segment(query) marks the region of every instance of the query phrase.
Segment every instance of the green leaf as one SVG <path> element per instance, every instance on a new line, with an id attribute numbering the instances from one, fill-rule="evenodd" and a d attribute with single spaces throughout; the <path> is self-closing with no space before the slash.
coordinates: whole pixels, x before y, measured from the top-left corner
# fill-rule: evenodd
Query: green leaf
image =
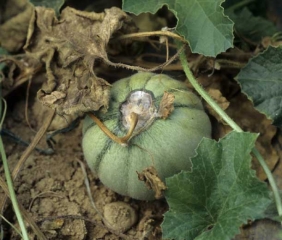
<path id="1" fill-rule="evenodd" d="M 215 56 L 220 53 L 233 46 L 233 24 L 231 20 L 223 14 L 223 8 L 219 5 L 224 1 L 220 0 L 206 1 L 208 0 L 188 0 L 184 1 L 170 0 L 159 0 L 155 1 L 149 0 L 142 1 L 128 0 L 123 0 L 123 10 L 137 14 L 137 15 L 143 12 L 149 12 L 154 13 L 165 4 L 168 5 L 169 9 L 174 13 L 178 20 L 176 30 L 179 34 L 184 36 L 189 43 L 193 52 L 203 54 L 207 56 Z"/>
<path id="2" fill-rule="evenodd" d="M 61 7 L 62 7 L 65 1 L 66 0 L 30 0 L 31 3 L 35 6 L 43 6 L 47 8 L 53 8 L 55 11 L 57 15 L 59 15 Z"/>
<path id="3" fill-rule="evenodd" d="M 235 29 L 237 33 L 239 36 L 243 36 L 248 39 L 252 41 L 257 43 L 261 42 L 262 38 L 266 36 L 271 36 L 277 32 L 277 29 L 273 23 L 261 17 L 256 17 L 246 8 L 242 8 L 244 9 L 240 11 L 236 14 L 232 12 L 228 11 L 225 12 L 232 20 L 235 24 Z"/>
<path id="4" fill-rule="evenodd" d="M 244 93 L 252 100 L 254 105 L 257 110 L 263 113 L 268 117 L 273 120 L 276 126 L 282 126 L 282 47 L 269 47 L 266 51 L 251 59 L 245 67 L 239 73 L 236 78 L 240 84 Z"/>
<path id="5" fill-rule="evenodd" d="M 164 239 L 172 238 L 175 239 L 188 239 L 218 240 L 231 239 L 239 230 L 240 225 L 261 215 L 270 203 L 269 192 L 265 183 L 261 182 L 256 178 L 255 173 L 251 168 L 251 158 L 250 154 L 258 134 L 232 132 L 218 142 L 210 139 L 203 139 L 197 150 L 197 155 L 192 159 L 193 165 L 193 173 L 183 172 L 166 179 L 168 190 L 165 195 L 169 205 L 169 210 L 165 215 L 164 221 L 162 225 L 163 235 Z"/>

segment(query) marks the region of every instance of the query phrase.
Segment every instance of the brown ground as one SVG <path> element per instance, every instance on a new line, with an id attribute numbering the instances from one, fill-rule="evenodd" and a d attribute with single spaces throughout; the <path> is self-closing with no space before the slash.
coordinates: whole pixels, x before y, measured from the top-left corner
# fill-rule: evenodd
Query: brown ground
<path id="1" fill-rule="evenodd" d="M 120 236 L 111 232 L 103 223 L 100 216 L 92 206 L 87 193 L 84 181 L 84 175 L 78 160 L 84 161 L 81 146 L 82 132 L 81 134 L 81 125 L 72 131 L 64 134 L 60 134 L 54 137 L 57 143 L 54 145 L 55 153 L 52 155 L 44 155 L 34 151 L 25 163 L 15 183 L 15 187 L 20 203 L 28 210 L 49 239 L 120 239 Z M 167 203 L 163 200 L 149 202 L 139 201 L 120 196 L 112 191 L 103 186 L 97 177 L 86 167 L 90 184 L 92 194 L 95 203 L 99 211 L 103 213 L 103 208 L 105 204 L 118 201 L 122 201 L 127 203 L 135 209 L 137 216 L 137 222 L 130 230 L 125 233 L 128 239 L 142 239 L 146 234 L 151 239 L 161 239 L 160 223 L 162 219 L 162 215 L 167 209 Z M 25 103 L 24 99 L 19 99 L 7 116 L 5 122 L 5 127 L 18 135 L 24 140 L 31 141 L 35 134 L 27 125 L 24 115 L 24 111 Z M 10 168 L 13 169 L 15 165 L 19 160 L 25 148 L 5 137 L 3 138 Z M 41 114 L 43 106 L 39 103 L 30 103 L 31 105 L 28 112 L 31 125 L 36 129 L 40 127 L 44 120 Z M 15 223 L 15 219 L 9 214 L 10 204 L 6 211 L 6 217 Z M 47 145 L 43 139 L 38 147 L 47 148 Z M 16 233 L 12 234 L 11 239 L 19 239 Z M 1 174 L 3 177 L 3 170 L 1 167 Z M 0 193 L 0 199 L 4 195 Z M 33 236 L 32 230 L 30 235 Z"/>
<path id="2" fill-rule="evenodd" d="M 79 161 L 84 162 L 81 146 L 82 134 L 81 125 L 67 133 L 55 135 L 54 154 L 46 155 L 33 151 L 21 170 L 15 182 L 15 188 L 19 201 L 30 213 L 48 239 L 161 239 L 161 228 L 162 216 L 168 208 L 165 200 L 150 202 L 139 201 L 121 196 L 106 188 L 92 172 L 86 167 L 92 194 L 96 206 L 102 215 L 106 204 L 119 201 L 126 203 L 136 211 L 137 221 L 130 229 L 123 234 L 113 230 L 104 225 L 102 219 L 92 205 L 86 189 L 85 178 Z M 231 104 L 225 111 L 246 130 L 261 133 L 257 146 L 264 155 L 270 168 L 274 170 L 274 175 L 279 188 L 282 189 L 282 169 L 279 159 L 281 155 L 282 137 L 276 133 L 276 128 L 262 115 L 254 111 L 252 106 L 244 97 L 236 96 L 230 100 Z M 25 109 L 26 103 L 25 99 L 26 85 L 13 92 L 7 99 L 8 103 L 8 112 L 4 124 L 4 128 L 8 129 L 26 141 L 32 141 L 36 133 L 46 119 L 49 108 L 43 107 L 36 97 L 36 92 L 42 84 L 33 82 L 30 89 L 30 98 L 28 110 L 28 117 L 32 129 L 28 126 L 25 116 Z M 251 239 L 254 235 L 262 237 L 258 239 L 264 239 L 271 233 L 277 233 L 281 227 L 275 223 L 263 221 L 244 227 L 241 235 L 236 236 L 236 240 L 243 239 Z M 22 155 L 26 147 L 11 141 L 8 137 L 3 137 L 10 168 L 12 171 Z M 231 130 L 224 124 L 219 124 L 213 121 L 214 136 L 217 140 Z M 5 216 L 13 223 L 17 222 L 12 211 L 10 201 L 6 205 Z M 21 239 L 18 235 L 5 225 L 4 229 L 6 234 L 5 239 Z M 114 212 L 110 215 L 117 217 L 119 223 L 122 216 L 128 216 L 127 212 L 123 209 L 122 211 Z M 208 89 L 217 89 L 217 79 L 216 75 L 211 85 L 206 85 L 204 81 L 200 82 Z M 266 179 L 257 164 L 253 164 L 260 179 Z M 44 138 L 38 146 L 42 149 L 49 148 Z M 233 99 L 239 99 L 240 105 L 233 109 Z M 224 97 L 213 95 L 219 101 L 225 102 Z M 29 228 L 31 239 L 35 239 L 33 231 Z M 0 167 L 0 175 L 4 177 L 3 167 Z M 209 90 L 210 94 L 216 94 L 216 90 Z M 0 190 L 0 200 L 3 199 L 3 194 Z M 209 113 L 213 114 L 209 109 Z"/>
<path id="3" fill-rule="evenodd" d="M 48 239 L 161 239 L 161 229 L 162 215 L 169 208 L 164 200 L 149 202 L 139 201 L 121 196 L 106 188 L 92 172 L 86 167 L 92 195 L 98 211 L 103 214 L 105 204 L 121 201 L 131 206 L 137 215 L 137 222 L 127 231 L 122 234 L 117 231 L 112 230 L 103 223 L 101 216 L 92 206 L 85 183 L 85 176 L 79 162 L 84 162 L 81 146 L 82 135 L 80 126 L 70 132 L 55 136 L 54 154 L 46 155 L 33 151 L 21 170 L 15 182 L 16 193 L 19 201 L 30 214 Z M 198 55 L 190 55 L 189 63 L 200 83 L 227 113 L 234 120 L 246 131 L 261 133 L 256 146 L 265 158 L 269 167 L 273 171 L 278 187 L 282 190 L 282 166 L 280 162 L 282 155 L 282 142 L 281 131 L 277 130 L 266 117 L 256 111 L 246 97 L 239 93 L 239 86 L 232 80 L 238 73 L 231 69 L 214 72 L 214 63 Z M 8 129 L 26 141 L 31 142 L 38 130 L 45 121 L 47 108 L 43 107 L 38 101 L 35 96 L 45 78 L 35 86 L 35 82 L 39 79 L 33 79 L 30 92 L 28 115 L 31 128 L 27 123 L 25 112 L 26 100 L 25 102 L 26 85 L 12 92 L 7 99 L 9 104 L 8 111 L 4 124 L 4 128 Z M 244 239 L 275 239 L 274 235 L 282 228 L 279 223 L 268 220 L 262 220 L 243 227 L 241 235 L 236 236 L 235 240 Z M 3 137 L 10 170 L 14 168 L 26 148 L 5 137 Z M 213 138 L 218 139 L 226 134 L 231 130 L 213 110 L 206 106 L 208 113 L 213 116 Z M 143 31 L 152 31 L 168 25 L 157 18 L 149 18 L 145 13 L 140 20 L 139 29 L 146 25 L 153 27 Z M 146 62 L 141 56 L 135 59 L 134 54 L 129 57 L 115 61 L 148 68 L 155 62 Z M 124 77 L 118 68 L 104 71 L 103 66 L 96 66 L 95 73 L 99 75 L 107 74 L 112 76 L 115 80 Z M 23 30 L 23 36 L 12 41 L 8 34 L 7 43 L 11 48 L 5 47 L 14 53 L 22 49 L 23 43 L 19 44 L 18 40 L 25 41 L 26 34 Z M 10 202 L 8 201 L 3 215 L 18 227 Z M 8 225 L 4 224 L 4 239 L 20 239 L 19 235 L 11 229 Z M 228 54 L 236 60 L 245 62 L 249 59 L 242 59 L 245 55 L 233 48 Z M 265 180 L 265 175 L 255 159 L 253 166 L 261 180 Z M 109 215 L 115 216 L 118 220 L 129 215 L 127 210 L 123 209 Z M 34 70 L 46 67 L 27 61 L 17 61 L 23 65 L 29 63 L 31 68 L 27 70 Z M 23 18 L 17 26 L 27 28 L 31 13 L 27 6 L 25 14 L 26 26 L 22 26 Z M 16 76 L 26 77 L 25 69 L 21 73 L 16 67 L 14 74 L 8 74 L 11 81 Z M 63 66 L 63 72 L 58 71 L 59 76 L 64 76 L 68 73 L 73 75 L 73 69 L 67 69 Z M 42 60 L 37 51 L 36 46 L 31 45 L 29 51 Z M 44 138 L 37 147 L 45 149 L 48 147 Z M 171 65 L 171 70 L 181 70 L 179 62 Z M 53 49 L 63 49 L 59 42 L 54 41 Z M 36 239 L 33 231 L 29 228 L 30 239 Z M 0 164 L 0 176 L 4 178 L 4 170 Z M 0 202 L 5 197 L 0 187 Z M 162 62 L 164 58 L 164 52 L 158 53 Z M 50 44 L 40 35 L 38 39 L 44 40 L 44 44 Z M 88 49 L 88 45 L 83 41 L 80 45 Z M 39 44 L 39 52 L 46 48 Z M 61 38 L 56 31 L 52 36 Z M 118 52 L 110 52 L 114 56 L 118 57 Z M 127 45 L 125 50 L 130 52 L 135 48 L 129 49 Z M 77 40 L 72 46 L 78 48 Z M 85 29 L 78 29 L 87 32 L 87 38 L 89 30 Z M 142 24 L 142 18 L 149 21 Z M 179 79 L 179 73 L 175 72 L 176 78 Z M 11 22 L 13 32 L 15 22 Z M 74 31 L 73 25 L 68 30 Z M 67 55 L 62 54 L 62 61 Z M 78 34 L 78 39 L 84 34 Z M 77 64 L 78 71 L 81 65 Z M 138 18 L 134 21 L 138 24 Z M 144 56 L 148 54 L 144 50 Z M 106 30 L 112 29 L 107 26 Z M 134 31 L 129 28 L 128 32 Z M 204 69 L 203 74 L 200 69 Z M 212 76 L 208 77 L 212 71 Z M 22 32 L 17 30 L 18 34 Z M 77 61 L 81 60 L 80 56 Z"/>

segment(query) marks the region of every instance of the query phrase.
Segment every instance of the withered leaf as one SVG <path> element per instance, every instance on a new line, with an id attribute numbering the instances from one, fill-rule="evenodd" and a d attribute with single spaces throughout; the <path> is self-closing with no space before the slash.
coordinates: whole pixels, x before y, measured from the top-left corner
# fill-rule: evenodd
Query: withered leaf
<path id="1" fill-rule="evenodd" d="M 68 7 L 62 11 L 60 19 L 56 18 L 54 10 L 41 7 L 36 7 L 29 26 L 26 44 L 24 48 L 28 55 L 39 60 L 45 64 L 47 80 L 37 94 L 38 98 L 43 104 L 55 109 L 57 114 L 62 115 L 70 115 L 74 118 L 80 116 L 89 111 L 94 111 L 108 106 L 110 85 L 104 79 L 97 77 L 94 71 L 94 67 L 98 59 L 108 61 L 106 48 L 109 41 L 113 34 L 123 27 L 124 22 L 130 22 L 130 18 L 121 9 L 114 7 L 110 9 L 106 9 L 104 13 L 84 12 Z"/>
<path id="2" fill-rule="evenodd" d="M 218 89 L 209 88 L 208 91 L 209 95 L 214 99 L 221 108 L 222 110 L 226 110 L 228 107 L 230 103 L 228 101 L 222 94 Z M 214 116 L 218 121 L 223 123 L 225 124 L 224 120 L 220 117 L 212 107 L 208 104 L 206 104 L 206 106 L 210 114 Z"/>
<path id="3" fill-rule="evenodd" d="M 0 31 L 0 45 L 4 48 L 10 52 L 16 52 L 20 50 L 23 46 L 25 42 L 27 32 L 29 23 L 32 13 L 34 9 L 33 5 L 27 0 L 11 0 L 7 1 L 1 1 L 0 14 L 1 18 Z"/>
<path id="4" fill-rule="evenodd" d="M 147 187 L 155 192 L 155 198 L 158 199 L 162 198 L 163 197 L 163 193 L 167 188 L 158 175 L 157 170 L 152 166 L 149 167 L 145 169 L 140 173 L 137 172 L 138 176 L 138 178 L 140 181 L 144 181 Z"/>
<path id="5" fill-rule="evenodd" d="M 172 94 L 168 92 L 164 92 L 164 94 L 160 103 L 159 109 L 158 112 L 158 116 L 164 118 L 162 119 L 166 119 L 171 113 L 174 109 L 173 103 L 175 98 L 176 97 Z"/>

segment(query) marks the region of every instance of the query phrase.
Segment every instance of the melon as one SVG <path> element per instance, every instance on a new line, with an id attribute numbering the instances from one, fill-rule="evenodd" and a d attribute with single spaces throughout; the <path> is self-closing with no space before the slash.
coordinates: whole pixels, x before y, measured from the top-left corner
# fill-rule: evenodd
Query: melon
<path id="1" fill-rule="evenodd" d="M 203 137 L 211 138 L 211 124 L 209 119 L 198 96 L 191 92 L 184 83 L 163 74 L 157 74 L 140 72 L 129 77 L 116 81 L 112 86 L 109 104 L 109 108 L 107 112 L 99 111 L 93 113 L 112 133 L 119 137 L 125 136 L 129 130 L 132 124 L 132 114 L 137 115 L 137 121 L 132 135 L 127 144 L 120 144 L 114 141 L 88 116 L 84 119 L 83 126 L 83 135 L 82 146 L 85 158 L 90 168 L 96 173 L 103 184 L 114 191 L 122 195 L 131 197 L 140 200 L 151 200 L 155 199 L 154 192 L 145 185 L 145 183 L 139 180 L 137 172 L 141 172 L 152 165 L 156 170 L 161 180 L 165 181 L 166 178 L 178 173 L 183 170 L 187 171 L 191 171 L 192 165 L 190 160 L 195 154 L 195 150 Z M 173 108 L 171 113 L 165 118 L 160 115 L 160 106 L 165 92 L 174 95 Z"/>

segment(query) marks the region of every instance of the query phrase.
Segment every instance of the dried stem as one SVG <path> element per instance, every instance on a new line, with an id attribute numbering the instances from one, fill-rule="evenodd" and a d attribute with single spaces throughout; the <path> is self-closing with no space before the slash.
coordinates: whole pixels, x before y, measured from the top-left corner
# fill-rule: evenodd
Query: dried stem
<path id="1" fill-rule="evenodd" d="M 103 59 L 105 63 L 106 63 L 111 66 L 115 67 L 119 67 L 133 70 L 140 71 L 149 72 L 153 72 L 162 69 L 168 65 L 170 64 L 177 59 L 181 52 L 183 51 L 184 47 L 180 47 L 176 54 L 172 56 L 169 60 L 157 66 L 150 69 L 143 68 L 138 66 L 133 66 L 121 63 L 114 63 L 106 59 Z"/>
<path id="2" fill-rule="evenodd" d="M 114 141 L 119 144 L 125 146 L 129 143 L 128 142 L 132 136 L 138 121 L 138 116 L 136 113 L 132 112 L 130 116 L 132 121 L 129 129 L 127 133 L 124 137 L 121 137 L 121 138 L 112 133 L 95 115 L 91 113 L 88 113 L 88 114 L 91 118 L 106 135 Z"/>
<path id="3" fill-rule="evenodd" d="M 122 142 L 127 143 L 133 135 L 133 133 L 137 124 L 138 120 L 138 115 L 136 113 L 132 112 L 130 115 L 131 121 L 130 129 L 129 129 L 127 134 L 124 137 L 120 138 Z"/>
<path id="4" fill-rule="evenodd" d="M 182 37 L 175 33 L 168 31 L 155 31 L 151 32 L 143 32 L 128 34 L 123 35 L 115 39 L 117 40 L 121 40 L 131 38 L 138 38 L 154 36 L 164 36 L 171 37 L 177 40 L 179 40 L 184 43 L 187 43 L 187 41 Z"/>

